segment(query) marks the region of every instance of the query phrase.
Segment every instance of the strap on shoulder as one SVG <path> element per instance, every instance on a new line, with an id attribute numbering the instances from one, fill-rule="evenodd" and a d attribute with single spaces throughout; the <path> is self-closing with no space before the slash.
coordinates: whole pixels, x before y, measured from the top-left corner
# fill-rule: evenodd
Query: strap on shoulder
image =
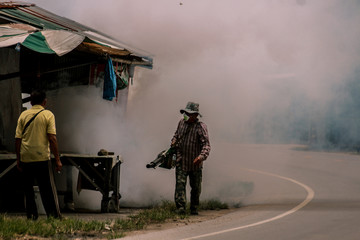
<path id="1" fill-rule="evenodd" d="M 22 134 L 23 136 L 25 132 L 28 127 L 31 123 L 36 117 L 39 113 L 45 110 L 46 109 L 43 109 L 41 110 L 34 115 L 26 124 L 23 130 Z"/>

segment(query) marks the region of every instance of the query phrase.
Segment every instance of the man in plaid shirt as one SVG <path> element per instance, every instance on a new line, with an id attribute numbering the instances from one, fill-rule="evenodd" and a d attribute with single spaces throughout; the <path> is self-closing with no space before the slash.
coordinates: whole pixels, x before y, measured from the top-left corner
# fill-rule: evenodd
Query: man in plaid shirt
<path id="1" fill-rule="evenodd" d="M 186 108 L 179 111 L 185 117 L 179 121 L 177 129 L 171 141 L 171 146 L 177 148 L 176 174 L 175 203 L 179 214 L 185 214 L 186 206 L 186 188 L 187 176 L 189 176 L 191 191 L 190 211 L 192 215 L 198 215 L 199 200 L 201 191 L 202 173 L 203 161 L 205 161 L 209 155 L 210 149 L 211 149 L 210 145 L 208 132 L 206 124 L 198 120 L 198 116 L 202 117 L 199 112 L 199 103 L 188 102 Z"/>

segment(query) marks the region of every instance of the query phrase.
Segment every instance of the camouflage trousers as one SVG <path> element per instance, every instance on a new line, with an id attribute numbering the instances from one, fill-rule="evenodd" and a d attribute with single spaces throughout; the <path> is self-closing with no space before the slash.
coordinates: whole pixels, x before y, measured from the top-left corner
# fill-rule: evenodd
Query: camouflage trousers
<path id="1" fill-rule="evenodd" d="M 176 166 L 176 177 L 175 198 L 175 202 L 177 209 L 186 209 L 186 190 L 187 178 L 189 175 L 189 181 L 191 189 L 190 196 L 191 194 L 190 203 L 190 207 L 192 210 L 196 210 L 198 208 L 199 204 L 199 200 L 201 192 L 202 174 L 202 169 L 201 169 L 194 171 L 184 171 L 180 166 Z"/>

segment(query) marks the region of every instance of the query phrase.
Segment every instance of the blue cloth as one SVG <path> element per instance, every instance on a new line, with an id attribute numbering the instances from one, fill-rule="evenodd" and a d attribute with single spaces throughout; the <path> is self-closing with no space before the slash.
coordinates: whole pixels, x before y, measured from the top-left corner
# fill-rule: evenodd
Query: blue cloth
<path id="1" fill-rule="evenodd" d="M 103 98 L 107 100 L 112 101 L 113 98 L 116 97 L 116 87 L 117 89 L 116 81 L 116 77 L 112 62 L 111 58 L 109 57 L 108 56 L 107 63 L 105 69 L 104 79 Z"/>

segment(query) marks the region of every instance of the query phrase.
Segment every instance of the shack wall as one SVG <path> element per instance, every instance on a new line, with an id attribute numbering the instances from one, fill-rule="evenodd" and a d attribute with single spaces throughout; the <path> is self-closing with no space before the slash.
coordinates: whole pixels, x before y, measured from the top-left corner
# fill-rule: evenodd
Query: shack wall
<path id="1" fill-rule="evenodd" d="M 0 75 L 6 76 L 8 74 L 13 74 L 18 76 L 0 80 L 0 150 L 4 150 L 12 152 L 15 150 L 14 143 L 15 131 L 18 118 L 22 110 L 21 86 L 20 81 L 19 72 L 20 68 L 19 66 L 20 54 L 15 49 L 11 48 L 0 48 Z"/>

